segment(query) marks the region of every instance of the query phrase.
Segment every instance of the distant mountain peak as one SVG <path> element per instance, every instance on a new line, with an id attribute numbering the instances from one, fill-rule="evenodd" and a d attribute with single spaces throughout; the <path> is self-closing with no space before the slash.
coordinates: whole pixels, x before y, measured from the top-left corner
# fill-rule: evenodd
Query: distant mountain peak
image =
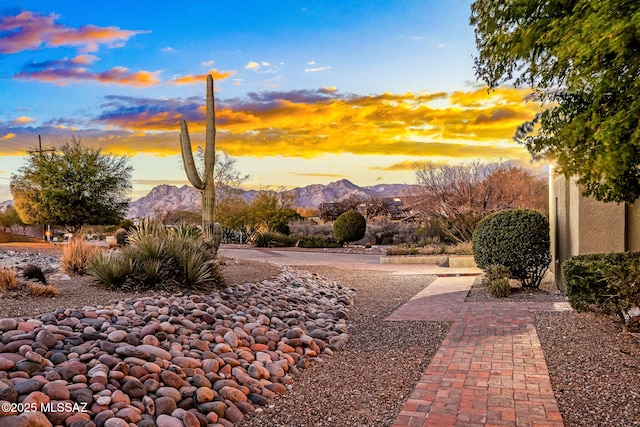
<path id="1" fill-rule="evenodd" d="M 407 185 L 403 184 L 381 184 L 370 187 L 360 187 L 345 178 L 325 185 L 321 184 L 314 184 L 287 191 L 295 197 L 295 207 L 306 208 L 316 208 L 322 203 L 338 200 L 354 196 L 365 198 L 374 197 L 396 197 L 402 194 Z M 135 201 L 130 204 L 129 217 L 157 216 L 158 213 L 181 210 L 199 212 L 201 208 L 201 196 L 199 190 L 187 185 L 180 187 L 173 185 L 162 184 L 155 187 L 145 196 Z M 258 192 L 241 190 L 241 196 L 247 200 L 251 200 Z"/>

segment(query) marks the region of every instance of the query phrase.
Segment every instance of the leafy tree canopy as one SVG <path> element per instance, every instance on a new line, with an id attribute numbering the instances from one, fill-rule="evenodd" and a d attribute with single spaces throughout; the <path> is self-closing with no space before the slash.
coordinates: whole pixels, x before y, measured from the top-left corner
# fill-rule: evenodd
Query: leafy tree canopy
<path id="1" fill-rule="evenodd" d="M 80 140 L 74 139 L 50 151 L 29 153 L 26 165 L 20 168 L 16 174 L 12 174 L 10 185 L 15 207 L 23 222 L 30 224 L 52 224 L 64 226 L 70 231 L 74 232 L 83 225 L 106 224 L 118 224 L 127 212 L 129 200 L 126 196 L 131 189 L 131 168 L 126 157 L 102 153 L 100 149 L 95 149 L 82 145 Z"/>
<path id="2" fill-rule="evenodd" d="M 475 26 L 476 42 L 479 53 L 475 66 L 477 75 L 492 88 L 507 83 L 532 87 L 537 98 L 547 104 L 548 108 L 518 129 L 515 139 L 526 146 L 535 158 L 549 157 L 557 162 L 559 172 L 570 177 L 575 176 L 587 195 L 609 202 L 634 202 L 640 194 L 640 2 L 624 0 L 476 0 L 472 5 L 471 24 Z"/>

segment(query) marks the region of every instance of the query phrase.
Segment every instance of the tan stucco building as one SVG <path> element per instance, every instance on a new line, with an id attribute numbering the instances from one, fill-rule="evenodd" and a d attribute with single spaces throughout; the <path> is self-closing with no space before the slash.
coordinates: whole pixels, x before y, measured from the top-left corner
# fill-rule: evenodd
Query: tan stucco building
<path id="1" fill-rule="evenodd" d="M 574 181 L 561 176 L 555 176 L 551 169 L 549 188 L 549 216 L 551 231 L 551 242 L 552 262 L 551 269 L 555 275 L 557 283 L 560 289 L 564 289 L 561 277 L 561 263 L 573 256 L 585 254 L 632 251 L 640 251 L 640 201 L 632 206 L 624 204 L 606 203 L 600 202 L 590 197 L 582 196 L 580 187 Z"/>

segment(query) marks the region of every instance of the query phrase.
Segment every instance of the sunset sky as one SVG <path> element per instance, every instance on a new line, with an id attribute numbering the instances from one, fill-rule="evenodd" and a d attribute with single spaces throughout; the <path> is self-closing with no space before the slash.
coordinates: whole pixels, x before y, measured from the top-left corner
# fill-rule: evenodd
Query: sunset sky
<path id="1" fill-rule="evenodd" d="M 346 178 L 359 185 L 414 182 L 413 162 L 457 163 L 478 160 L 516 160 L 527 166 L 530 155 L 511 140 L 517 125 L 533 116 L 540 106 L 526 101 L 527 90 L 504 87 L 490 94 L 475 78 L 472 61 L 476 53 L 473 30 L 469 25 L 470 0 L 283 1 L 271 2 L 166 1 L 6 0 L 0 6 L 0 200 L 11 198 L 8 186 L 11 173 L 23 164 L 26 151 L 35 148 L 40 134 L 45 149 L 75 137 L 106 151 L 131 156 L 135 200 L 159 184 L 187 184 L 179 154 L 179 118 L 188 120 L 193 144 L 202 143 L 206 73 L 215 77 L 218 138 L 217 148 L 236 158 L 239 171 L 251 176 L 245 187 L 294 187 Z"/>

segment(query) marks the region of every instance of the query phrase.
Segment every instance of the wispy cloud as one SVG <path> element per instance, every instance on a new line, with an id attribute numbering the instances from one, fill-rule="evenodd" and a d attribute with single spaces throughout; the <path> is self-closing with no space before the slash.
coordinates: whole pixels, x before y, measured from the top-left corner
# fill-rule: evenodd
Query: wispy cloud
<path id="1" fill-rule="evenodd" d="M 237 73 L 233 70 L 227 71 L 220 71 L 216 69 L 210 69 L 207 73 L 196 75 L 189 75 L 178 77 L 173 78 L 170 82 L 172 84 L 177 85 L 192 84 L 196 83 L 201 84 L 206 81 L 206 76 L 210 74 L 216 80 L 221 80 L 226 79 Z"/>
<path id="2" fill-rule="evenodd" d="M 254 61 L 251 61 L 243 68 L 262 74 L 267 73 L 271 74 L 276 73 L 280 70 L 277 66 L 265 61 L 258 62 Z"/>
<path id="3" fill-rule="evenodd" d="M 53 14 L 45 15 L 29 11 L 25 11 L 15 16 L 7 16 L 0 18 L 0 53 L 16 53 L 27 50 L 36 50 L 44 48 L 55 48 L 65 46 L 77 48 L 81 53 L 94 52 L 102 45 L 111 48 L 120 47 L 129 39 L 138 34 L 146 33 L 149 31 L 129 30 L 124 30 L 117 27 L 100 27 L 93 25 L 87 25 L 76 28 L 65 26 L 56 22 L 60 16 Z"/>
<path id="4" fill-rule="evenodd" d="M 161 49 L 162 54 L 163 53 L 172 53 L 177 51 L 174 48 L 170 47 L 165 47 Z"/>
<path id="5" fill-rule="evenodd" d="M 93 82 L 135 86 L 141 87 L 152 86 L 160 84 L 158 77 L 161 71 L 139 71 L 133 72 L 124 67 L 115 67 L 107 71 L 97 72 L 90 71 L 87 66 L 98 60 L 96 56 L 84 54 L 71 59 L 65 58 L 59 60 L 40 62 L 33 62 L 24 66 L 22 71 L 15 75 L 14 78 L 25 80 L 34 80 L 48 82 L 63 86 L 70 83 L 85 82 Z"/>
<path id="6" fill-rule="evenodd" d="M 306 68 L 304 71 L 308 73 L 311 72 L 318 72 L 323 71 L 330 70 L 333 68 L 330 66 L 320 66 L 322 67 L 318 67 Z"/>

